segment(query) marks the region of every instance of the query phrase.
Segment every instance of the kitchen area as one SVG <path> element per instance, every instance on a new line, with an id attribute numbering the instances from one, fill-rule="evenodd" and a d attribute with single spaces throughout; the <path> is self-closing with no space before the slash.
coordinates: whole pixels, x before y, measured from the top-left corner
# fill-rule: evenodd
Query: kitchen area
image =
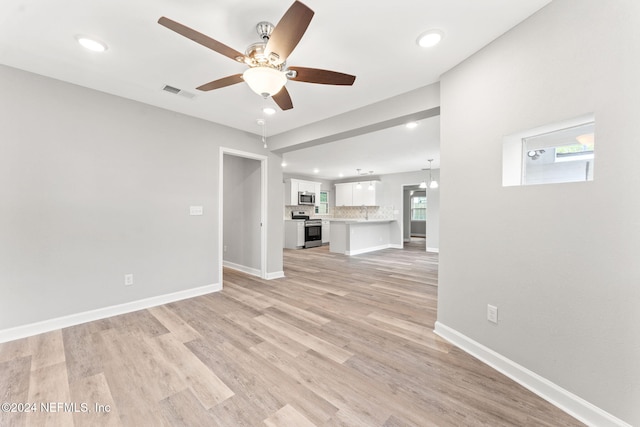
<path id="1" fill-rule="evenodd" d="M 391 243 L 391 224 L 396 222 L 393 209 L 379 206 L 378 199 L 376 194 L 379 181 L 373 177 L 369 181 L 335 183 L 328 181 L 313 181 L 295 178 L 285 178 L 284 185 L 285 196 L 284 219 L 284 247 L 288 249 L 304 249 L 327 245 L 330 251 L 347 255 L 354 255 L 397 246 Z"/>

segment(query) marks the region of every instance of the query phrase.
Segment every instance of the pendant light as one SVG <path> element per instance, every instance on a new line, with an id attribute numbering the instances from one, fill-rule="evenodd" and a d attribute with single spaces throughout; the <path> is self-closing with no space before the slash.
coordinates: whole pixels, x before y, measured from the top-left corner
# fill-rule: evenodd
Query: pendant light
<path id="1" fill-rule="evenodd" d="M 262 126 L 262 133 L 261 140 L 263 144 L 263 148 L 268 148 L 267 144 L 266 131 L 266 120 L 262 119 L 257 119 L 257 124 L 261 126 Z"/>
<path id="2" fill-rule="evenodd" d="M 355 188 L 359 190 L 362 189 L 362 186 L 360 182 L 357 183 Z M 356 169 L 357 171 L 357 175 L 360 176 L 361 174 L 361 169 Z"/>
<path id="3" fill-rule="evenodd" d="M 429 164 L 429 188 L 431 189 L 435 189 L 439 187 L 439 186 L 438 182 L 432 179 L 432 169 L 431 164 L 433 160 L 434 159 L 430 159 L 428 160 Z"/>

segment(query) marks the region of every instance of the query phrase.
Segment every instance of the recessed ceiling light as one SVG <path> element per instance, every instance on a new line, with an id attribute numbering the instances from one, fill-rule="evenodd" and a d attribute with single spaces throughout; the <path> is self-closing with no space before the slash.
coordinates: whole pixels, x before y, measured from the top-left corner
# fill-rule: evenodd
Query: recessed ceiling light
<path id="1" fill-rule="evenodd" d="M 319 170 L 320 169 L 317 168 L 313 169 L 313 173 L 317 174 L 318 172 L 319 174 Z"/>
<path id="2" fill-rule="evenodd" d="M 419 46 L 426 48 L 432 47 L 438 44 L 443 38 L 444 34 L 441 30 L 436 29 L 432 29 L 424 32 L 418 37 L 416 41 Z"/>
<path id="3" fill-rule="evenodd" d="M 341 178 L 345 176 L 344 175 L 343 173 L 339 173 L 339 177 Z"/>
<path id="4" fill-rule="evenodd" d="M 281 163 L 282 168 L 283 167 L 286 167 L 287 165 L 286 161 L 283 160 Z"/>
<path id="5" fill-rule="evenodd" d="M 268 115 L 272 115 L 276 113 L 276 110 L 274 108 L 270 107 L 266 107 L 262 110 L 264 114 Z"/>
<path id="6" fill-rule="evenodd" d="M 84 36 L 79 35 L 75 37 L 79 44 L 89 50 L 96 52 L 104 52 L 108 48 L 106 44 L 93 38 L 88 38 L 90 37 Z"/>
<path id="7" fill-rule="evenodd" d="M 407 124 L 406 122 L 406 127 L 410 129 L 412 129 L 416 127 L 417 127 L 418 123 L 416 122 L 408 122 Z"/>

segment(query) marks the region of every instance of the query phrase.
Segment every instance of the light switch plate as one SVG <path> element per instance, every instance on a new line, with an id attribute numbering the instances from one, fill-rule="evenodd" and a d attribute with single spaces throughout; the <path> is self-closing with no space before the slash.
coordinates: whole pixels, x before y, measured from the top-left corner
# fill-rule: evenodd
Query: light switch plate
<path id="1" fill-rule="evenodd" d="M 203 206 L 190 206 L 189 211 L 191 216 L 198 216 L 203 215 Z"/>

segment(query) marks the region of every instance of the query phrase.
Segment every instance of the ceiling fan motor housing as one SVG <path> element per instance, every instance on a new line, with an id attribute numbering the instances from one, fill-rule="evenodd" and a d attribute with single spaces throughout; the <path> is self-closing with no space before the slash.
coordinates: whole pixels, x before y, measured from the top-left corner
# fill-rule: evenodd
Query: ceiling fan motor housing
<path id="1" fill-rule="evenodd" d="M 256 26 L 256 30 L 258 34 L 259 37 L 266 43 L 268 40 L 275 26 L 271 23 L 266 21 L 261 21 L 263 22 L 259 22 Z"/>

